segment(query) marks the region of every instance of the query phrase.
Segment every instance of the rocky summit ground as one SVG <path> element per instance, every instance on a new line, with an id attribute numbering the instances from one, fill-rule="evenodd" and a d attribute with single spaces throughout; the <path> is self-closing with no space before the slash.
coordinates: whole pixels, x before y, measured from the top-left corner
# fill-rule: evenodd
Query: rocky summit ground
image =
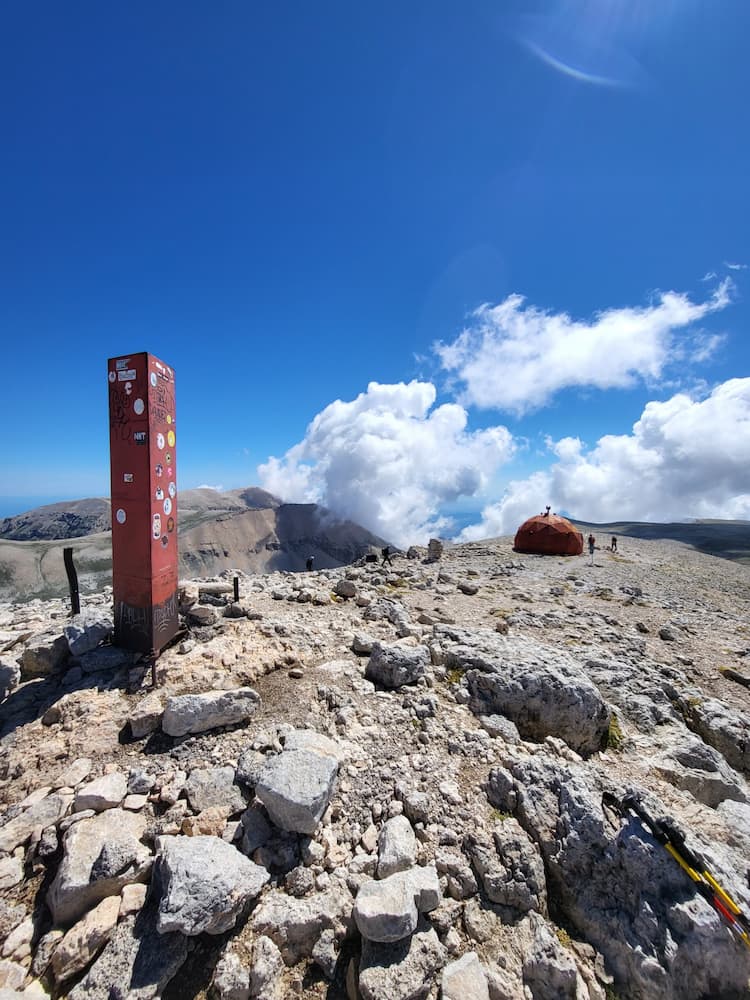
<path id="1" fill-rule="evenodd" d="M 158 660 L 154 691 L 149 670 L 111 644 L 111 591 L 86 599 L 83 616 L 71 621 L 64 601 L 0 605 L 0 683 L 4 689 L 0 767 L 0 997 L 147 998 L 443 1000 L 679 1000 L 748 997 L 750 950 L 638 817 L 617 803 L 634 792 L 648 815 L 670 818 L 741 911 L 750 914 L 750 689 L 750 570 L 674 543 L 620 538 L 620 551 L 570 558 L 517 555 L 508 538 L 409 553 L 388 566 L 370 563 L 316 572 L 241 576 L 239 605 L 220 586 L 233 576 L 186 584 L 181 599 L 187 633 Z"/>

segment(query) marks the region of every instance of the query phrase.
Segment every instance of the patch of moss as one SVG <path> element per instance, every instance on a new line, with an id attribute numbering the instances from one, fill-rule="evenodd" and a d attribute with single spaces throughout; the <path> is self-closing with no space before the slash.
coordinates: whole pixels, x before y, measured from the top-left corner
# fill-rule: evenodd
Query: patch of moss
<path id="1" fill-rule="evenodd" d="M 620 749 L 624 741 L 624 736 L 617 717 L 614 713 L 611 716 L 607 734 L 606 746 L 608 750 L 616 751 Z"/>
<path id="2" fill-rule="evenodd" d="M 451 684 L 459 684 L 463 676 L 463 671 L 458 667 L 452 667 L 446 671 L 446 683 Z"/>
<path id="3" fill-rule="evenodd" d="M 561 945 L 562 945 L 566 948 L 571 948 L 572 942 L 570 936 L 566 930 L 562 928 L 557 928 L 555 932 L 557 938 Z"/>
<path id="4" fill-rule="evenodd" d="M 495 822 L 503 822 L 513 817 L 510 813 L 504 812 L 497 809 L 492 809 L 491 814 L 491 819 Z"/>

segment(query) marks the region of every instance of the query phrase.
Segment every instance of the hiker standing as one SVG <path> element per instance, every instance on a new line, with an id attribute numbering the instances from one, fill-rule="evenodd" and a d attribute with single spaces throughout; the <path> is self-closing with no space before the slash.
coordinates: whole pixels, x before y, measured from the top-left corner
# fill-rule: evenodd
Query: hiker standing
<path id="1" fill-rule="evenodd" d="M 611 551 L 613 552 L 617 552 L 617 540 L 616 536 L 612 536 L 611 545 Z"/>
<path id="2" fill-rule="evenodd" d="M 308 572 L 312 571 L 313 567 L 314 559 L 314 555 L 313 557 L 312 555 L 307 558 L 306 563 L 306 569 Z"/>
<path id="3" fill-rule="evenodd" d="M 588 546 L 590 557 L 590 565 L 594 565 L 594 555 L 596 544 L 595 536 L 591 533 L 588 537 Z"/>
<path id="4" fill-rule="evenodd" d="M 392 565 L 389 546 L 385 546 L 382 550 L 382 565 L 389 564 L 387 565 Z"/>

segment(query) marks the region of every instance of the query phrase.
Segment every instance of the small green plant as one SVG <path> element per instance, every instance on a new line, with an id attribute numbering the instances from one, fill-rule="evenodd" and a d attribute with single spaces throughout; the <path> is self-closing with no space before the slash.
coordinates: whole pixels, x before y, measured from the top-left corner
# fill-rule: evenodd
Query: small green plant
<path id="1" fill-rule="evenodd" d="M 491 812 L 491 819 L 495 822 L 503 822 L 513 817 L 510 813 L 501 811 L 497 809 L 493 808 Z"/>
<path id="2" fill-rule="evenodd" d="M 569 934 L 565 929 L 561 928 L 557 928 L 555 932 L 557 938 L 561 945 L 566 948 L 571 948 L 572 943 L 571 938 Z"/>
<path id="3" fill-rule="evenodd" d="M 458 667 L 453 667 L 448 669 L 446 675 L 446 683 L 450 684 L 459 684 L 463 676 L 463 671 Z"/>
<path id="4" fill-rule="evenodd" d="M 613 985 L 609 984 L 604 987 L 605 996 L 605 1000 L 621 1000 L 620 996 L 615 989 Z"/>
<path id="5" fill-rule="evenodd" d="M 620 749 L 624 740 L 624 736 L 617 717 L 614 713 L 611 716 L 607 734 L 607 740 L 606 745 L 607 749 L 615 751 Z"/>
<path id="6" fill-rule="evenodd" d="M 416 729 L 420 729 L 421 728 L 421 724 L 420 720 L 416 718 L 412 718 L 411 723 L 412 727 Z"/>

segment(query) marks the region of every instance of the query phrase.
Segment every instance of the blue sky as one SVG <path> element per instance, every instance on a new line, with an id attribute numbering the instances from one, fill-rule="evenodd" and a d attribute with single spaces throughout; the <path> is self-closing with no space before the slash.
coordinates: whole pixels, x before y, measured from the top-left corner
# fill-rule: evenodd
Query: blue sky
<path id="1" fill-rule="evenodd" d="M 179 485 L 270 485 L 290 499 L 317 499 L 397 539 L 449 528 L 446 511 L 476 509 L 479 533 L 500 529 L 549 502 L 584 518 L 750 516 L 748 388 L 748 191 L 750 140 L 745 124 L 750 71 L 746 55 L 750 8 L 744 0 L 564 0 L 408 4 L 90 3 L 15 5 L 4 10 L 1 44 L 0 327 L 6 347 L 0 492 L 5 498 L 102 496 L 108 492 L 107 357 L 148 349 L 176 369 Z M 557 375 L 543 374 L 551 351 Z"/>

